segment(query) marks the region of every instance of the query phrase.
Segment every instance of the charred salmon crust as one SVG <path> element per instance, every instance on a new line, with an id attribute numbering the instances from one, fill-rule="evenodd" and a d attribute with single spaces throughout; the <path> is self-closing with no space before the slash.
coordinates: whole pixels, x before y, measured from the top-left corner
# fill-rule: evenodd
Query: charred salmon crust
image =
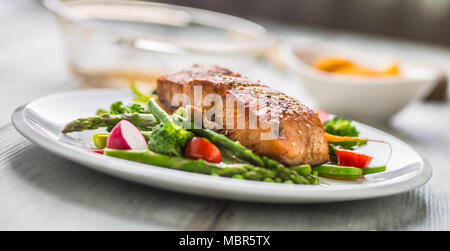
<path id="1" fill-rule="evenodd" d="M 171 106 L 172 98 L 178 94 L 186 94 L 192 105 L 194 101 L 194 86 L 201 86 L 203 99 L 209 94 L 217 94 L 222 98 L 223 106 L 223 114 L 227 114 L 221 123 L 224 129 L 220 131 L 233 140 L 238 141 L 243 145 L 260 155 L 275 159 L 288 166 L 303 164 L 319 165 L 329 161 L 328 146 L 323 126 L 317 115 L 310 109 L 296 100 L 280 92 L 273 90 L 257 81 L 251 80 L 227 69 L 212 65 L 194 65 L 176 73 L 160 77 L 157 83 L 158 101 L 167 109 L 173 111 L 177 109 L 179 105 Z M 271 110 L 274 95 L 278 99 L 277 122 L 278 133 L 276 138 L 262 139 L 260 134 L 270 132 L 270 128 L 261 125 L 273 121 Z M 227 112 L 226 97 L 231 97 L 234 103 L 233 107 L 243 107 L 244 113 L 240 114 L 237 109 L 233 109 L 232 123 Z M 258 119 L 258 128 L 251 127 L 249 122 L 251 117 Z M 207 110 L 211 107 L 204 106 L 202 110 Z M 228 127 L 229 122 L 233 124 L 233 128 Z M 239 127 L 239 120 L 239 116 L 241 123 Z"/>

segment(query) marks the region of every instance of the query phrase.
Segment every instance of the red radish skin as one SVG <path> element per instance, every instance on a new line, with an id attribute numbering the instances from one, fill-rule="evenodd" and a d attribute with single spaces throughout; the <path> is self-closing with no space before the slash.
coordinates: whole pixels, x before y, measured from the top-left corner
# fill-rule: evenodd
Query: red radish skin
<path id="1" fill-rule="evenodd" d="M 318 114 L 318 116 L 322 123 L 324 123 L 329 120 L 329 115 L 326 111 L 319 109 L 314 109 L 313 111 Z"/>
<path id="2" fill-rule="evenodd" d="M 102 154 L 103 155 L 104 154 L 104 150 L 102 149 L 100 150 L 90 150 L 90 152 L 98 154 Z"/>
<path id="3" fill-rule="evenodd" d="M 113 128 L 107 140 L 106 148 L 124 150 L 143 150 L 147 149 L 147 143 L 144 137 L 140 131 L 130 122 L 126 120 L 122 120 Z"/>

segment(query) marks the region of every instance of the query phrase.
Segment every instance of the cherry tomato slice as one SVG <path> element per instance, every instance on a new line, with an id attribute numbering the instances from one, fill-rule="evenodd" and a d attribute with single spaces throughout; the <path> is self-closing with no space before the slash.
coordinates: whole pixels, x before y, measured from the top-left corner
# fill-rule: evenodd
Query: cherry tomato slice
<path id="1" fill-rule="evenodd" d="M 359 154 L 351 151 L 337 149 L 336 152 L 337 157 L 338 161 L 338 164 L 344 166 L 349 166 L 361 168 L 365 168 L 368 167 L 372 159 L 372 157 L 363 154 Z"/>
<path id="2" fill-rule="evenodd" d="M 218 163 L 222 161 L 222 157 L 219 149 L 213 144 L 204 138 L 200 137 L 195 137 L 191 139 L 186 147 L 184 155 L 187 158 L 196 160 L 200 159 L 213 163 Z"/>

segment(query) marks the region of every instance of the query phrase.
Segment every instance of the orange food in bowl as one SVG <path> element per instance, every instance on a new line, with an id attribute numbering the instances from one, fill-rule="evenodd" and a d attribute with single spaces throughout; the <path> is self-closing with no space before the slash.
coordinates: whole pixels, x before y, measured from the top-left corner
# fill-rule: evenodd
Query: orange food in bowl
<path id="1" fill-rule="evenodd" d="M 385 69 L 380 71 L 380 70 L 371 69 L 361 65 L 355 63 L 346 59 L 338 58 L 327 57 L 317 60 L 313 66 L 317 69 L 331 73 L 340 74 L 350 75 L 367 76 L 371 77 L 390 76 L 397 76 L 400 74 L 399 65 L 396 63 L 391 64 Z"/>

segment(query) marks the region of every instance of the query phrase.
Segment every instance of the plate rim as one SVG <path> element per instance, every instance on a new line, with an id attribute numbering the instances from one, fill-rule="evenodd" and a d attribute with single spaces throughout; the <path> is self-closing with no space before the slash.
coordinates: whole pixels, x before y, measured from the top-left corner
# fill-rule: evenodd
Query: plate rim
<path id="1" fill-rule="evenodd" d="M 43 96 L 17 108 L 12 115 L 11 119 L 14 127 L 20 134 L 35 144 L 57 155 L 78 163 L 86 167 L 123 179 L 158 188 L 179 192 L 215 198 L 243 201 L 278 203 L 314 203 L 359 200 L 389 196 L 410 191 L 425 184 L 432 176 L 432 169 L 430 164 L 425 160 L 407 143 L 385 132 L 365 124 L 362 124 L 378 132 L 389 135 L 412 149 L 422 160 L 420 169 L 415 173 L 413 177 L 405 178 L 394 183 L 386 184 L 375 183 L 371 184 L 366 184 L 357 191 L 346 186 L 341 187 L 325 186 L 305 186 L 285 184 L 275 184 L 255 181 L 239 180 L 221 177 L 208 176 L 203 174 L 192 173 L 139 163 L 91 153 L 83 149 L 63 143 L 48 137 L 37 131 L 25 117 L 25 110 L 28 105 L 41 99 L 53 96 L 72 94 L 82 92 L 108 92 L 112 89 L 104 89 L 100 90 L 74 90 Z M 173 178 L 189 178 L 180 183 L 174 182 Z M 149 175 L 164 173 L 164 178 L 157 177 Z M 128 164 L 128 171 L 124 171 L 122 166 Z M 60 143 L 55 145 L 55 141 Z M 245 193 L 241 192 L 245 189 Z"/>

